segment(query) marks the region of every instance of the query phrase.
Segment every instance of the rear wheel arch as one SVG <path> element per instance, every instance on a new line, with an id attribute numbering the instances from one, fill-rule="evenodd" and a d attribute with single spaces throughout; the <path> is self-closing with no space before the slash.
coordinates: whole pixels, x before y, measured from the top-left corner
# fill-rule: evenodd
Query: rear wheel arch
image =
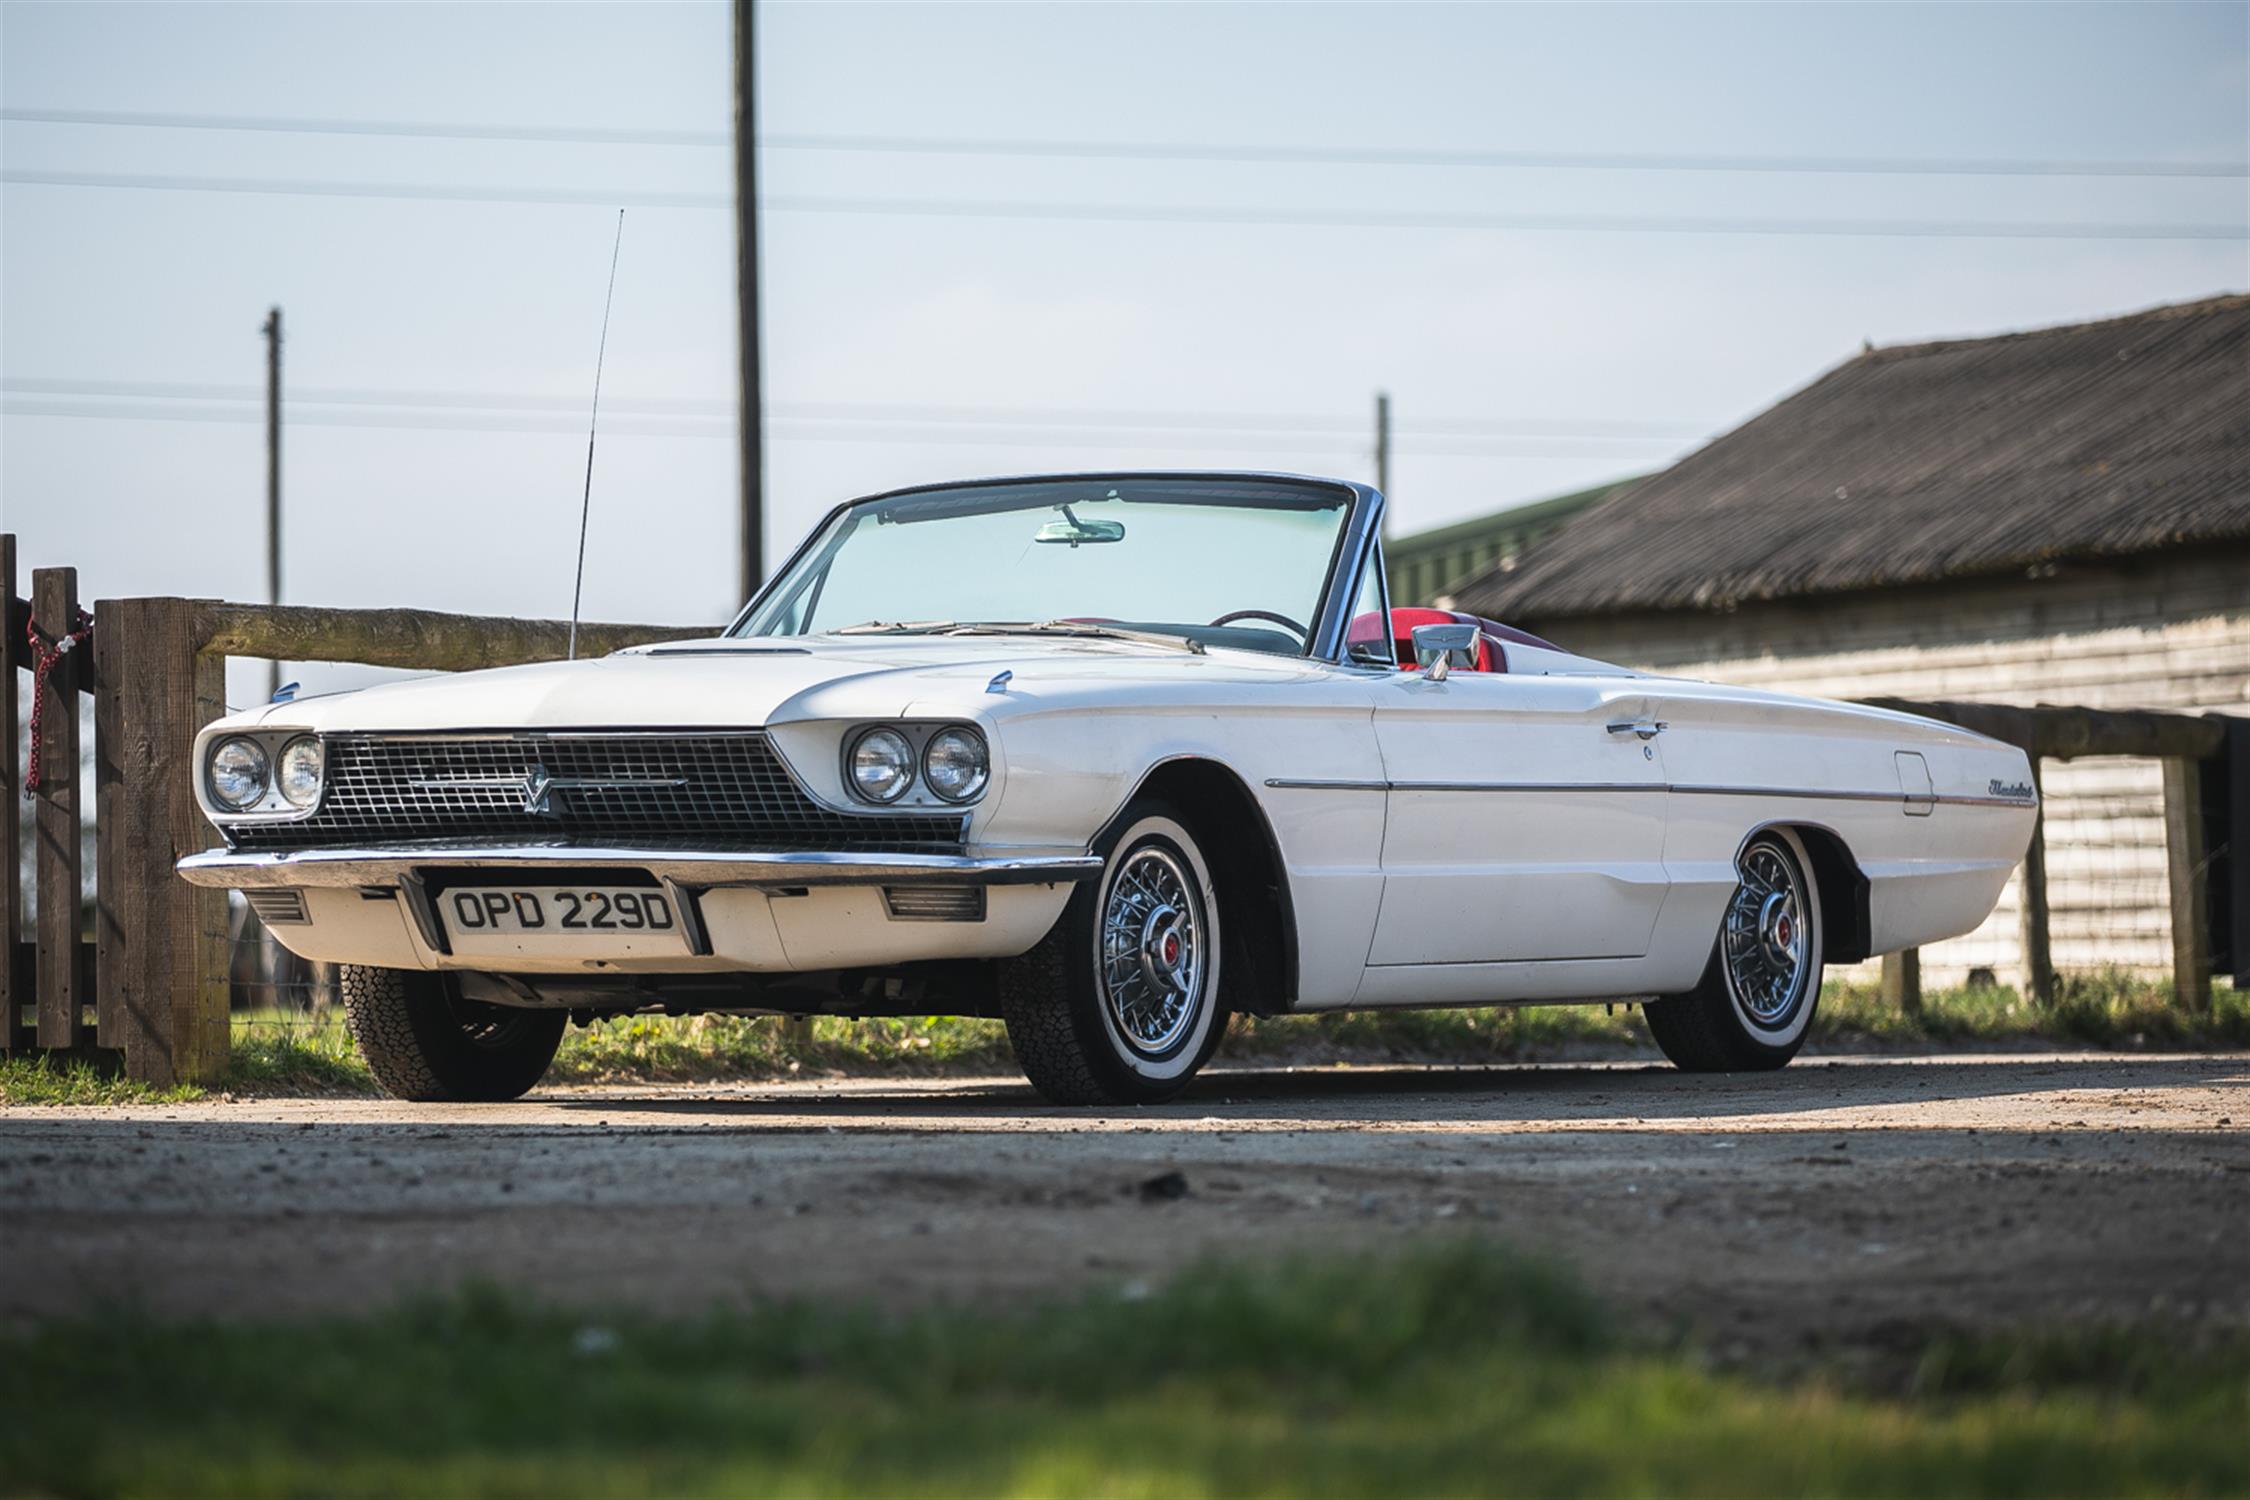
<path id="1" fill-rule="evenodd" d="M 1781 828 L 1795 834 L 1805 849 L 1820 904 L 1827 962 L 1840 964 L 1857 963 L 1871 956 L 1870 883 L 1841 835 L 1825 825 L 1774 819 L 1749 830 L 1741 841 L 1744 848 L 1758 833 Z"/>
<path id="2" fill-rule="evenodd" d="M 1297 930 L 1287 870 L 1269 819 L 1242 777 L 1221 761 L 1197 756 L 1169 759 L 1152 768 L 1125 801 L 1125 810 L 1155 798 L 1177 809 L 1202 848 L 1226 919 L 1221 929 L 1226 947 L 1221 974 L 1229 981 L 1228 1009 L 1258 1015 L 1280 1014 L 1293 1008 L 1298 991 Z M 1094 849 L 1105 849 L 1128 813 L 1122 808 L 1093 839 Z"/>

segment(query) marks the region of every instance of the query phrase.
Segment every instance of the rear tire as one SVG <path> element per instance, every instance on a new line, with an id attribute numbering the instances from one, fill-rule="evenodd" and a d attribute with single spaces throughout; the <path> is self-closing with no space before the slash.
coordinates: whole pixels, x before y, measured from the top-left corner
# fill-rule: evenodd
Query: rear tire
<path id="1" fill-rule="evenodd" d="M 567 1020 L 566 1012 L 489 1005 L 460 999 L 452 980 L 439 973 L 343 965 L 339 974 L 347 1026 L 378 1083 L 394 1097 L 417 1102 L 501 1101 L 517 1099 L 540 1081 L 554 1056 Z"/>
<path id="2" fill-rule="evenodd" d="M 1030 952 L 997 965 L 998 1001 L 1017 1061 L 1036 1090 L 1053 1103 L 1074 1105 L 1157 1103 L 1178 1093 L 1215 1050 L 1227 1023 L 1220 992 L 1221 916 L 1215 886 L 1195 839 L 1176 812 L 1161 801 L 1145 799 L 1127 808 L 1106 848 L 1101 878 L 1079 885 L 1052 931 Z"/>
<path id="3" fill-rule="evenodd" d="M 1657 1044 L 1675 1066 L 1689 1072 L 1767 1071 L 1784 1066 L 1800 1049 L 1817 1009 L 1822 978 L 1824 926 L 1809 859 L 1796 833 L 1786 829 L 1768 829 L 1749 840 L 1738 859 L 1739 883 L 1729 899 L 1706 971 L 1694 991 L 1647 1004 L 1644 1017 Z"/>

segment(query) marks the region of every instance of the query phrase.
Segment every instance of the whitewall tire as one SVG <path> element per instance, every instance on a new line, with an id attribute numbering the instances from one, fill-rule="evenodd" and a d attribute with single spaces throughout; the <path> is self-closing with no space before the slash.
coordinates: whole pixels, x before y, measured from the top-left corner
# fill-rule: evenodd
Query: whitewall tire
<path id="1" fill-rule="evenodd" d="M 1769 828 L 1752 835 L 1737 858 L 1738 882 L 1725 907 L 1709 965 L 1695 991 L 1648 1004 L 1645 1020 L 1667 1058 L 1684 1070 L 1699 1072 L 1750 1071 L 1783 1067 L 1799 1050 L 1817 1011 L 1824 964 L 1824 922 L 1811 862 L 1799 835 L 1787 828 Z"/>
<path id="2" fill-rule="evenodd" d="M 1208 1059 L 1224 1030 L 1226 1016 L 1219 999 L 1222 913 L 1209 868 L 1191 831 L 1171 807 L 1146 799 L 1129 807 L 1106 844 L 1102 876 L 1079 887 L 1055 927 L 1034 950 L 999 964 L 999 1001 L 1018 1062 L 1039 1092 L 1057 1103 L 1146 1103 L 1172 1097 Z"/>

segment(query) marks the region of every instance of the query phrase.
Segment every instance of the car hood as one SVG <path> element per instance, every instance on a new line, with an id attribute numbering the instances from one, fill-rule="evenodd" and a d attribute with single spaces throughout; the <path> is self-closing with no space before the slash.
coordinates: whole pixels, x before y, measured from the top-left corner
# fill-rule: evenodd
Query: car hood
<path id="1" fill-rule="evenodd" d="M 1010 690 L 1035 690 L 1041 683 L 1103 681 L 1263 680 L 1303 676 L 1323 669 L 1306 660 L 1224 650 L 1194 655 L 1165 646 L 1097 638 L 895 637 L 685 641 L 632 649 L 609 656 L 433 676 L 258 708 L 235 722 L 284 724 L 328 733 L 537 728 L 752 727 L 830 715 L 838 710 L 899 715 L 916 702 L 952 699 L 966 712 L 998 672 L 1010 672 Z"/>

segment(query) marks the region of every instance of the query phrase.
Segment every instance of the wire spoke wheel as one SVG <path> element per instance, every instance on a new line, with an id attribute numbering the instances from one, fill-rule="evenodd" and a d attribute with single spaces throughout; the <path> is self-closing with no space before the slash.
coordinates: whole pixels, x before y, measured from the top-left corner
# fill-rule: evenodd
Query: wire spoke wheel
<path id="1" fill-rule="evenodd" d="M 1178 858 L 1162 846 L 1148 845 L 1132 851 L 1119 866 L 1103 907 L 1100 934 L 1100 978 L 1103 1003 L 1127 1045 L 1145 1056 L 1163 1056 L 1177 1047 L 1193 1027 L 1204 985 L 1207 926 L 1201 892 Z"/>
<path id="2" fill-rule="evenodd" d="M 1805 998 L 1810 967 L 1810 931 L 1805 915 L 1807 900 L 1802 873 L 1778 846 L 1760 842 L 1746 853 L 1740 867 L 1740 882 L 1728 906 L 1722 933 L 1722 959 L 1729 988 L 1754 1026 L 1770 1029 L 1785 1027 Z"/>

